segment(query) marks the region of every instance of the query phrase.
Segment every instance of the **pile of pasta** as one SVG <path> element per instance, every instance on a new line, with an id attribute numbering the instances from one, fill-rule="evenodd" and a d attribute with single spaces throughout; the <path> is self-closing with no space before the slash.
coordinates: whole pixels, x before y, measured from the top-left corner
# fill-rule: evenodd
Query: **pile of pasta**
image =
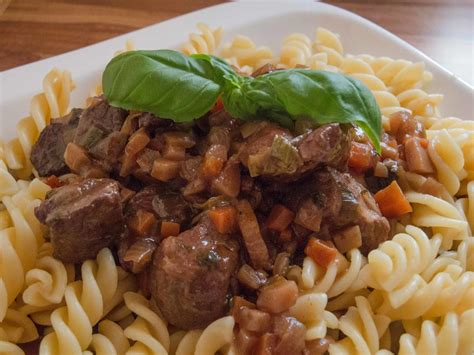
<path id="1" fill-rule="evenodd" d="M 324 28 L 317 28 L 314 40 L 301 33 L 294 33 L 284 38 L 280 52 L 276 55 L 266 46 L 257 46 L 249 37 L 238 35 L 221 47 L 223 31 L 198 24 L 199 33 L 191 34 L 181 50 L 186 54 L 203 53 L 219 55 L 247 75 L 265 63 L 271 63 L 281 68 L 306 67 L 343 73 L 363 81 L 373 93 L 381 109 L 385 128 L 389 128 L 388 115 L 401 110 L 408 111 L 425 125 L 429 142 L 428 152 L 436 168 L 435 178 L 444 186 L 442 197 L 432 196 L 420 190 L 427 177 L 407 172 L 398 178 L 414 212 L 398 222 L 396 235 L 365 257 L 356 248 L 345 255 L 346 260 L 322 268 L 307 256 L 301 266 L 292 265 L 286 277 L 299 283 L 300 296 L 288 313 L 307 326 L 306 339 L 311 340 L 331 335 L 336 341 L 329 348 L 330 354 L 471 354 L 474 348 L 474 236 L 474 122 L 452 117 L 441 118 L 438 108 L 443 95 L 427 93 L 426 88 L 432 77 L 423 64 L 393 58 L 345 54 L 338 35 Z M 31 149 L 41 131 L 53 118 L 66 114 L 69 109 L 69 95 L 75 86 L 68 72 L 54 69 L 44 77 L 42 92 L 31 99 L 30 114 L 17 124 L 17 138 L 0 145 L 0 354 L 24 354 L 18 344 L 40 339 L 40 354 L 195 354 L 236 353 L 232 346 L 234 320 L 230 315 L 217 320 L 204 329 L 185 331 L 169 327 L 157 308 L 139 292 L 135 278 L 116 265 L 111 250 L 103 249 L 94 260 L 89 260 L 78 266 L 64 264 L 52 256 L 52 245 L 45 240 L 45 228 L 35 218 L 34 209 L 51 189 L 37 178 L 29 160 Z M 133 50 L 133 44 L 127 43 L 125 50 Z M 100 94 L 101 89 L 98 85 L 92 92 Z"/>

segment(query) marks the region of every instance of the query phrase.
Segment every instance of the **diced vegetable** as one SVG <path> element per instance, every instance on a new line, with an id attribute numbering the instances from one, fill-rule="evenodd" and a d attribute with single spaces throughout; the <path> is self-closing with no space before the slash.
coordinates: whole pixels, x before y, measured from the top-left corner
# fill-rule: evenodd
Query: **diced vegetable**
<path id="1" fill-rule="evenodd" d="M 273 354 L 273 350 L 276 345 L 278 338 L 276 334 L 271 333 L 267 333 L 259 337 L 259 339 L 256 348 L 254 352 L 255 355 L 271 355 Z"/>
<path id="2" fill-rule="evenodd" d="M 281 204 L 278 204 L 273 207 L 267 220 L 267 228 L 282 232 L 288 227 L 295 217 L 295 213 L 290 210 Z"/>
<path id="3" fill-rule="evenodd" d="M 284 276 L 288 270 L 289 265 L 290 261 L 290 255 L 286 252 L 280 252 L 282 253 L 278 253 L 275 259 L 273 266 L 273 274 L 276 275 Z"/>
<path id="4" fill-rule="evenodd" d="M 234 160 L 230 160 L 226 162 L 224 167 L 218 176 L 213 180 L 211 185 L 213 193 L 220 194 L 230 197 L 237 197 L 240 191 L 241 178 L 240 165 L 238 161 Z"/>
<path id="5" fill-rule="evenodd" d="M 224 107 L 221 97 L 218 97 L 218 98 L 215 104 L 211 109 L 210 111 L 211 113 L 215 113 L 221 111 Z"/>
<path id="6" fill-rule="evenodd" d="M 142 209 L 139 209 L 128 221 L 128 227 L 135 233 L 140 236 L 145 236 L 149 234 L 153 226 L 157 221 L 153 214 L 149 212 Z"/>
<path id="7" fill-rule="evenodd" d="M 159 158 L 161 157 L 161 155 L 159 151 L 147 148 L 145 148 L 137 155 L 136 162 L 140 168 L 144 171 L 148 173 L 150 173 L 152 169 L 154 161 Z"/>
<path id="8" fill-rule="evenodd" d="M 147 146 L 147 145 L 150 141 L 150 138 L 146 132 L 143 128 L 141 128 L 132 135 L 129 140 L 125 148 L 125 153 L 130 156 L 134 156 L 135 155 Z"/>
<path id="9" fill-rule="evenodd" d="M 348 163 L 349 167 L 353 168 L 355 170 L 360 173 L 363 173 L 370 169 L 374 168 L 377 161 L 377 158 L 375 152 L 372 147 L 367 144 L 352 142 Z"/>
<path id="10" fill-rule="evenodd" d="M 329 245 L 321 240 L 313 237 L 308 242 L 305 248 L 305 254 L 311 258 L 314 262 L 323 267 L 328 267 L 335 259 L 337 254 L 337 250 L 333 247 Z"/>
<path id="11" fill-rule="evenodd" d="M 202 166 L 202 173 L 204 177 L 209 178 L 216 177 L 221 171 L 224 165 L 224 161 L 223 160 L 218 158 L 211 155 L 206 154 Z"/>
<path id="12" fill-rule="evenodd" d="M 196 140 L 195 139 L 190 133 L 182 132 L 174 131 L 176 132 L 167 132 L 163 134 L 164 139 L 166 144 L 174 146 L 177 146 L 182 147 L 186 149 L 191 148 L 196 144 Z"/>
<path id="13" fill-rule="evenodd" d="M 50 176 L 49 176 L 44 179 L 43 178 L 43 182 L 52 188 L 56 188 L 62 186 L 63 184 L 63 183 L 56 175 L 52 175 Z"/>
<path id="14" fill-rule="evenodd" d="M 178 175 L 180 167 L 180 162 L 170 160 L 163 158 L 159 158 L 154 161 L 153 166 L 151 173 L 151 176 L 161 181 L 166 182 L 172 179 Z"/>
<path id="15" fill-rule="evenodd" d="M 236 225 L 236 211 L 234 207 L 230 206 L 226 207 L 222 207 L 214 209 L 209 211 L 208 214 L 214 224 L 216 228 L 219 233 L 226 234 L 231 233 L 234 229 Z"/>
<path id="16" fill-rule="evenodd" d="M 262 237 L 257 219 L 249 201 L 244 199 L 237 202 L 236 206 L 238 213 L 238 224 L 247 250 L 254 267 L 260 268 L 269 266 L 269 256 L 267 247 Z"/>
<path id="17" fill-rule="evenodd" d="M 172 236 L 177 236 L 180 232 L 180 224 L 178 223 L 167 221 L 163 221 L 161 224 L 161 235 L 164 239 L 165 238 Z"/>
<path id="18" fill-rule="evenodd" d="M 278 238 L 281 243 L 283 243 L 291 241 L 292 237 L 292 232 L 290 228 L 288 228 L 286 229 L 280 233 L 279 238 Z"/>
<path id="19" fill-rule="evenodd" d="M 389 176 L 389 172 L 387 166 L 381 162 L 377 162 L 377 163 L 374 170 L 374 176 L 379 177 L 386 178 Z"/>
<path id="20" fill-rule="evenodd" d="M 239 327 L 252 332 L 263 333 L 270 330 L 271 322 L 271 316 L 269 313 L 256 309 L 251 309 L 245 307 L 240 310 L 238 318 Z"/>
<path id="21" fill-rule="evenodd" d="M 295 282 L 287 280 L 280 276 L 277 280 L 262 288 L 257 300 L 257 305 L 259 309 L 272 313 L 281 313 L 287 310 L 295 304 L 298 297 L 298 288 Z"/>
<path id="22" fill-rule="evenodd" d="M 261 287 L 267 280 L 264 274 L 255 270 L 250 266 L 245 263 L 239 270 L 237 274 L 237 278 L 241 284 L 251 289 L 257 289 Z"/>
<path id="23" fill-rule="evenodd" d="M 177 145 L 165 144 L 164 149 L 163 147 L 162 153 L 163 157 L 167 159 L 177 161 L 181 161 L 185 160 L 186 156 L 186 153 L 185 148 Z"/>
<path id="24" fill-rule="evenodd" d="M 133 244 L 129 247 L 125 254 L 123 258 L 124 262 L 129 263 L 132 273 L 138 273 L 142 272 L 150 261 L 154 251 L 156 248 L 156 244 L 153 239 L 149 238 L 140 238 Z"/>
<path id="25" fill-rule="evenodd" d="M 390 132 L 397 140 L 399 144 L 404 144 L 407 139 L 414 137 L 425 138 L 425 132 L 423 124 L 420 122 L 409 113 L 405 111 L 401 111 L 395 113 L 391 115 L 389 119 L 390 125 Z"/>
<path id="26" fill-rule="evenodd" d="M 397 218 L 407 213 L 412 212 L 412 208 L 410 204 L 403 194 L 403 192 L 396 181 L 393 181 L 390 185 L 383 189 L 377 192 L 374 197 L 383 215 L 388 218 Z"/>
<path id="27" fill-rule="evenodd" d="M 358 248 L 362 245 L 362 237 L 359 225 L 355 225 L 347 228 L 341 231 L 332 237 L 333 240 L 337 248 L 341 253 L 345 253 L 353 249 Z"/>
<path id="28" fill-rule="evenodd" d="M 105 172 L 100 168 L 94 165 L 92 161 L 88 156 L 86 151 L 81 147 L 72 142 L 67 145 L 64 155 L 65 164 L 70 168 L 72 172 L 87 178 L 100 178 L 106 176 Z"/>
<path id="29" fill-rule="evenodd" d="M 420 174 L 429 174 L 434 173 L 434 168 L 426 149 L 422 147 L 419 138 L 413 137 L 406 140 L 404 145 L 405 151 L 405 158 L 408 166 L 408 170 Z"/>
<path id="30" fill-rule="evenodd" d="M 230 313 L 235 319 L 237 316 L 237 314 L 240 309 L 245 307 L 253 309 L 257 306 L 253 303 L 240 296 L 234 296 L 232 299 L 232 307 Z"/>

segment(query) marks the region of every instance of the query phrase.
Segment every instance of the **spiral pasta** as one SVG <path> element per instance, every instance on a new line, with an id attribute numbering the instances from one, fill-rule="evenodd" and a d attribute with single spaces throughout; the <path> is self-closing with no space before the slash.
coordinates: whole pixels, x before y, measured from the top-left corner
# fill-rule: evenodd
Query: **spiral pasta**
<path id="1" fill-rule="evenodd" d="M 400 303 L 404 303 L 407 300 L 402 299 L 398 293 L 397 288 L 402 287 L 416 275 L 421 273 L 431 264 L 436 257 L 442 241 L 442 236 L 438 234 L 430 239 L 421 229 L 413 226 L 406 226 L 406 233 L 400 233 L 394 236 L 392 240 L 387 241 L 383 243 L 376 249 L 370 252 L 368 256 L 368 263 L 360 274 L 368 273 L 364 276 L 370 280 L 368 283 L 370 287 L 388 292 L 388 297 L 393 307 L 397 307 Z"/>
<path id="2" fill-rule="evenodd" d="M 289 315 L 295 318 L 305 325 L 306 329 L 306 334 L 305 339 L 308 341 L 325 337 L 327 332 L 327 328 L 336 329 L 338 326 L 338 320 L 335 315 L 325 309 L 327 304 L 328 298 L 327 294 L 323 293 L 310 293 L 299 296 L 295 304 L 289 310 Z"/>
<path id="3" fill-rule="evenodd" d="M 327 57 L 327 63 L 332 66 L 336 67 L 340 67 L 342 63 L 343 59 L 343 47 L 338 35 L 324 28 L 320 27 L 316 29 L 316 39 L 313 45 L 313 49 L 315 53 L 326 53 Z"/>
<path id="4" fill-rule="evenodd" d="M 22 290 L 24 283 L 24 277 L 26 272 L 34 267 L 38 249 L 43 242 L 43 228 L 34 215 L 34 208 L 39 204 L 41 199 L 44 199 L 46 193 L 50 188 L 39 180 L 35 179 L 29 184 L 18 184 L 20 190 L 13 195 L 9 196 L 4 196 L 1 200 L 6 209 L 11 225 L 7 228 L 0 230 L 0 296 L 0 317 L 0 321 L 2 320 L 8 307 Z"/>
<path id="5" fill-rule="evenodd" d="M 40 347 L 40 354 L 79 354 L 88 348 L 92 341 L 92 329 L 98 321 L 120 302 L 125 292 L 135 288 L 134 279 L 123 273 L 116 265 L 110 250 L 102 249 L 95 260 L 88 260 L 81 265 L 82 280 L 70 283 L 66 288 L 65 295 L 66 306 L 56 309 L 51 315 L 52 327 L 54 331 L 43 338 Z"/>
<path id="6" fill-rule="evenodd" d="M 367 299 L 359 296 L 355 298 L 356 307 L 350 307 L 346 313 L 339 320 L 339 328 L 347 337 L 335 343 L 330 345 L 329 350 L 330 354 L 381 354 L 379 351 L 380 347 L 380 339 L 387 329 L 390 322 L 389 318 L 383 315 L 374 314 Z"/>
<path id="7" fill-rule="evenodd" d="M 22 295 L 23 301 L 27 304 L 38 307 L 44 307 L 53 304 L 58 304 L 62 301 L 67 284 L 73 281 L 74 275 L 74 266 L 71 264 L 64 264 L 52 256 L 52 245 L 49 243 L 44 243 L 41 247 L 38 253 L 38 259 L 36 263 L 35 268 L 28 271 L 25 276 L 25 288 Z"/>
<path id="8" fill-rule="evenodd" d="M 446 250 L 450 249 L 454 240 L 462 240 L 468 237 L 469 231 L 469 225 L 460 211 L 452 204 L 437 197 L 425 194 L 410 191 L 405 194 L 407 199 L 413 206 L 413 213 L 411 219 L 415 225 L 425 227 L 431 227 L 434 233 L 438 233 L 442 235 L 443 239 L 442 244 L 442 248 Z"/>
<path id="9" fill-rule="evenodd" d="M 232 42 L 225 45 L 221 51 L 220 56 L 226 59 L 231 64 L 236 66 L 245 73 L 250 74 L 255 70 L 265 64 L 273 62 L 273 52 L 267 47 L 257 47 L 255 43 L 248 37 L 242 35 L 238 35 L 233 38 Z"/>
<path id="10" fill-rule="evenodd" d="M 301 33 L 295 33 L 286 37 L 283 41 L 283 45 L 281 49 L 279 63 L 284 66 L 289 68 L 293 68 L 298 65 L 307 65 L 309 59 L 312 55 L 311 40 L 305 35 Z"/>
<path id="11" fill-rule="evenodd" d="M 410 334 L 405 333 L 400 338 L 400 346 L 399 355 L 424 354 L 442 355 L 447 354 L 471 354 L 474 350 L 474 339 L 472 336 L 472 329 L 474 329 L 474 309 L 463 312 L 460 316 L 454 313 L 447 313 L 439 323 L 430 320 L 426 320 L 422 323 L 420 335 L 416 337 Z"/>
<path id="12" fill-rule="evenodd" d="M 43 81 L 43 92 L 33 97 L 30 104 L 30 116 L 26 117 L 19 121 L 16 128 L 18 137 L 4 144 L 4 156 L 5 162 L 9 169 L 12 169 L 18 177 L 27 178 L 31 175 L 32 169 L 30 158 L 32 148 L 40 133 L 49 123 L 51 119 L 65 115 L 68 112 L 70 93 L 74 88 L 74 84 L 72 80 L 69 72 L 52 69 L 45 77 Z"/>
<path id="13" fill-rule="evenodd" d="M 130 354 L 142 353 L 167 354 L 170 346 L 170 338 L 166 323 L 154 312 L 150 309 L 149 302 L 142 296 L 136 293 L 130 292 L 124 293 L 124 300 L 126 305 L 137 317 L 132 324 L 125 328 L 124 333 L 125 336 L 135 342 L 133 346 L 128 350 Z"/>
<path id="14" fill-rule="evenodd" d="M 3 333 L 3 340 L 13 343 L 24 343 L 32 341 L 39 337 L 36 327 L 30 318 L 26 316 L 22 313 L 16 310 L 12 309 L 8 309 L 3 320 L 0 323 L 0 341 Z"/>
<path id="15" fill-rule="evenodd" d="M 182 47 L 182 52 L 187 55 L 196 54 L 215 54 L 216 50 L 219 46 L 221 41 L 223 30 L 221 27 L 213 30 L 207 25 L 199 22 L 197 26 L 201 33 L 197 34 L 193 33 L 189 35 L 189 40 Z"/>
<path id="16" fill-rule="evenodd" d="M 176 355 L 186 355 L 190 354 L 199 355 L 212 355 L 216 353 L 221 349 L 230 346 L 233 338 L 233 330 L 235 322 L 233 316 L 227 316 L 216 320 L 209 325 L 203 330 L 192 330 L 186 333 L 179 343 L 176 350 Z"/>
<path id="17" fill-rule="evenodd" d="M 436 273 L 432 278 L 425 275 L 427 281 L 421 275 L 416 275 L 398 291 L 402 298 L 407 302 L 400 304 L 396 308 L 391 306 L 386 294 L 384 296 L 384 302 L 377 311 L 387 315 L 393 319 L 415 319 L 419 317 L 438 317 L 450 312 L 460 313 L 466 310 L 474 308 L 474 273 L 469 271 L 463 271 L 462 267 L 455 265 L 448 265 L 444 271 Z"/>
<path id="18" fill-rule="evenodd" d="M 349 263 L 338 262 L 334 261 L 325 269 L 315 263 L 311 258 L 307 257 L 304 259 L 303 263 L 300 288 L 303 290 L 310 290 L 311 293 L 318 293 L 322 292 L 327 294 L 329 298 L 337 296 L 346 291 L 356 290 L 359 284 L 357 284 L 359 272 L 366 262 L 366 258 L 362 255 L 358 249 L 353 249 L 348 253 L 349 257 Z M 345 266 L 348 264 L 347 269 Z"/>

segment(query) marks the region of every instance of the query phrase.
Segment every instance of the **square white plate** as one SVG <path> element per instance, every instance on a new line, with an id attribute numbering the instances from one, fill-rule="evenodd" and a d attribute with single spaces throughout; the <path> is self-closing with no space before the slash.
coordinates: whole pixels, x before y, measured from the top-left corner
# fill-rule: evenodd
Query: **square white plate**
<path id="1" fill-rule="evenodd" d="M 43 77 L 53 67 L 70 71 L 77 86 L 72 95 L 72 106 L 84 106 L 84 101 L 92 87 L 100 81 L 101 72 L 116 51 L 123 48 L 126 40 L 131 38 L 138 49 L 178 48 L 186 40 L 189 33 L 196 31 L 195 25 L 201 21 L 212 27 L 223 26 L 225 31 L 223 44 L 237 33 L 249 36 L 259 45 L 267 45 L 277 53 L 283 37 L 293 32 L 303 32 L 314 38 L 315 28 L 321 26 L 340 34 L 345 52 L 353 54 L 367 53 L 376 56 L 387 56 L 425 62 L 427 68 L 435 75 L 429 91 L 446 95 L 440 110 L 444 115 L 455 116 L 470 120 L 474 119 L 473 108 L 473 88 L 436 63 L 428 57 L 404 41 L 373 23 L 352 13 L 327 4 L 311 2 L 284 2 L 254 1 L 228 3 L 211 7 L 191 13 L 80 49 L 0 73 L 0 138 L 7 139 L 14 137 L 16 122 L 28 114 L 30 98 L 40 91 Z"/>

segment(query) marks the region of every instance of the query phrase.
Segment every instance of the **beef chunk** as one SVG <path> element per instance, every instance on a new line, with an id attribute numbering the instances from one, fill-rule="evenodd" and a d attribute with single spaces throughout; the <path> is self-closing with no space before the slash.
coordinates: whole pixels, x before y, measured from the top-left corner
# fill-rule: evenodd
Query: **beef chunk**
<path id="1" fill-rule="evenodd" d="M 36 216 L 40 222 L 49 226 L 51 239 L 54 249 L 54 256 L 64 262 L 79 263 L 87 259 L 95 258 L 97 254 L 102 248 L 111 246 L 116 238 L 118 239 L 124 231 L 124 222 L 123 218 L 120 191 L 118 182 L 108 179 L 87 179 L 52 190 L 47 197 L 35 211 Z"/>
<path id="2" fill-rule="evenodd" d="M 61 175 L 70 171 L 63 158 L 66 147 L 73 139 L 82 109 L 73 109 L 69 114 L 61 118 L 55 119 L 42 131 L 37 141 L 32 148 L 31 157 L 31 161 L 40 176 Z"/>
<path id="3" fill-rule="evenodd" d="M 337 124 L 329 124 L 320 127 L 297 138 L 298 141 L 296 145 L 304 163 L 303 171 L 313 170 L 315 168 L 324 164 L 334 167 L 341 168 L 345 168 L 349 156 L 350 146 L 350 136 Z"/>
<path id="4" fill-rule="evenodd" d="M 123 150 L 127 141 L 127 135 L 120 130 L 128 114 L 126 110 L 110 106 L 104 99 L 100 99 L 82 112 L 77 129 L 74 136 L 74 142 L 88 151 L 94 159 L 98 160 L 104 166 L 105 170 L 110 171 L 117 162 L 120 154 Z"/>
<path id="5" fill-rule="evenodd" d="M 263 128 L 249 136 L 243 144 L 239 152 L 239 157 L 242 164 L 248 168 L 251 176 L 260 176 L 277 181 L 294 181 L 298 179 L 319 167 L 325 165 L 345 168 L 349 153 L 349 135 L 337 124 L 331 124 L 323 126 L 297 137 L 293 137 L 289 131 L 273 124 L 265 124 Z"/>
<path id="6" fill-rule="evenodd" d="M 388 220 L 382 215 L 372 195 L 348 173 L 342 173 L 332 168 L 325 168 L 317 172 L 305 182 L 306 189 L 302 190 L 301 185 L 290 188 L 286 198 L 286 205 L 296 212 L 295 223 L 315 232 L 323 239 L 329 239 L 332 234 L 337 231 L 353 225 L 359 225 L 362 236 L 362 244 L 361 251 L 366 254 L 388 238 L 390 228 Z"/>
<path id="7" fill-rule="evenodd" d="M 227 235 L 218 234 L 213 225 L 206 217 L 199 224 L 175 237 L 168 237 L 160 245 L 155 253 L 151 267 L 150 290 L 156 303 L 166 319 L 172 324 L 182 329 L 203 328 L 216 319 L 224 315 L 226 308 L 226 295 L 229 287 L 231 275 L 236 269 L 238 258 L 238 244 Z"/>

